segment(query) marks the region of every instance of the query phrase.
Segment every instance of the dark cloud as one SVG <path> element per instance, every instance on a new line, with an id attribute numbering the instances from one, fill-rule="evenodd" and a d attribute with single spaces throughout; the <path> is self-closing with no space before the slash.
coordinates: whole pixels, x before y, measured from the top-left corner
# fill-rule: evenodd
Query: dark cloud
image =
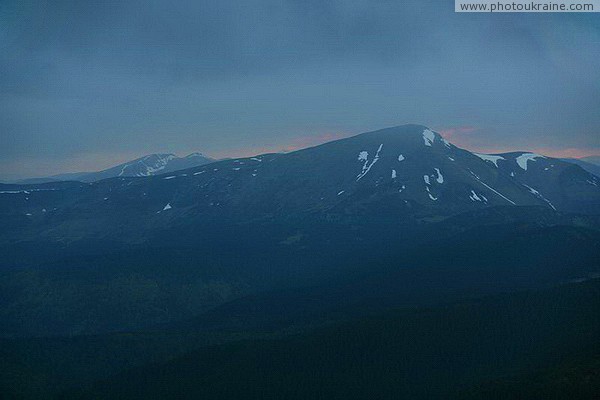
<path id="1" fill-rule="evenodd" d="M 493 148 L 565 148 L 596 149 L 600 147 L 600 23 L 596 14 L 454 14 L 452 1 L 266 1 L 69 1 L 6 1 L 0 4 L 0 175 L 18 174 L 33 175 L 44 165 L 40 175 L 108 163 L 147 152 L 199 150 L 220 155 L 246 148 L 284 148 L 307 136 L 326 137 L 408 122 L 422 123 L 441 128 L 477 126 L 468 143 Z"/>

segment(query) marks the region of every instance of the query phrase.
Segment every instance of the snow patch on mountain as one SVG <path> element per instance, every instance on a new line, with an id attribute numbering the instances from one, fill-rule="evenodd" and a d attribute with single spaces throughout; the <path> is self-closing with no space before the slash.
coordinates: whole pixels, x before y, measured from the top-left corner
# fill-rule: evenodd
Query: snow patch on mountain
<path id="1" fill-rule="evenodd" d="M 0 191 L 0 194 L 19 194 L 17 193 L 29 194 L 32 192 L 55 191 L 61 189 L 49 188 L 45 189 L 41 189 L 37 188 L 39 189 L 18 190 L 10 190 Z"/>
<path id="2" fill-rule="evenodd" d="M 516 158 L 516 161 L 520 168 L 524 169 L 522 170 L 527 170 L 528 166 L 528 161 L 536 161 L 536 158 L 545 158 L 547 157 L 538 154 L 532 153 L 524 153 Z"/>
<path id="3" fill-rule="evenodd" d="M 471 190 L 471 195 L 468 197 L 473 201 L 477 201 L 482 202 L 483 200 L 484 199 L 480 198 L 474 190 Z"/>
<path id="4" fill-rule="evenodd" d="M 369 164 L 368 158 L 368 154 L 365 150 L 359 154 L 359 160 L 361 160 L 361 155 L 363 155 L 363 153 L 366 153 L 366 158 L 361 173 L 357 175 L 357 177 L 356 181 L 358 181 L 368 173 L 372 167 L 379 159 L 379 155 L 382 149 L 383 145 L 383 142 L 379 147 L 371 163 Z"/>
<path id="5" fill-rule="evenodd" d="M 428 195 L 431 200 L 436 201 L 438 200 L 438 198 L 433 196 L 430 191 L 429 187 L 427 186 L 426 185 L 426 190 Z"/>
<path id="6" fill-rule="evenodd" d="M 422 134 L 424 140 L 424 144 L 427 146 L 432 146 L 433 143 L 435 139 L 435 133 L 429 129 L 425 129 Z"/>
<path id="7" fill-rule="evenodd" d="M 151 165 L 147 165 L 146 162 L 152 156 L 148 156 L 143 159 L 142 163 L 146 169 L 146 170 L 135 175 L 140 176 L 146 176 L 154 174 L 159 171 L 163 170 L 167 166 L 168 162 L 176 158 L 176 156 L 172 154 L 165 155 L 167 156 L 162 155 L 158 155 L 158 159 Z"/>
<path id="8" fill-rule="evenodd" d="M 135 162 L 127 163 L 122 166 L 118 176 L 130 175 L 137 176 L 148 176 L 165 169 L 168 163 L 178 157 L 173 154 L 156 154 L 154 155 L 149 155 L 142 158 Z M 131 172 L 138 170 L 138 171 L 132 174 L 128 173 L 129 168 L 134 170 Z M 198 156 L 197 155 L 191 154 L 185 158 Z"/>
<path id="9" fill-rule="evenodd" d="M 444 182 L 444 178 L 439 168 L 433 168 L 436 170 L 437 176 L 436 181 L 441 184 Z"/>
<path id="10" fill-rule="evenodd" d="M 481 180 L 476 174 L 469 170 L 469 171 L 476 180 L 484 186 L 499 196 L 507 201 L 513 205 L 516 205 L 516 203 L 505 196 Z"/>
<path id="11" fill-rule="evenodd" d="M 498 166 L 498 161 L 501 160 L 505 160 L 505 158 L 501 156 L 492 155 L 477 153 L 473 152 L 472 154 L 473 154 L 483 160 L 486 161 L 492 162 L 497 168 Z"/>
<path id="12" fill-rule="evenodd" d="M 481 194 L 477 194 L 474 190 L 471 190 L 471 193 L 469 197 L 472 201 L 476 201 L 488 203 L 488 199 L 485 196 Z"/>
<path id="13" fill-rule="evenodd" d="M 545 201 L 552 209 L 556 211 L 556 209 L 553 204 L 540 193 L 540 192 L 533 188 L 525 184 L 523 184 L 529 191 L 537 197 Z"/>
<path id="14" fill-rule="evenodd" d="M 118 175 L 118 176 L 122 176 L 125 172 L 125 171 L 129 166 L 131 164 L 126 164 L 124 165 L 123 165 L 121 170 L 119 174 Z"/>

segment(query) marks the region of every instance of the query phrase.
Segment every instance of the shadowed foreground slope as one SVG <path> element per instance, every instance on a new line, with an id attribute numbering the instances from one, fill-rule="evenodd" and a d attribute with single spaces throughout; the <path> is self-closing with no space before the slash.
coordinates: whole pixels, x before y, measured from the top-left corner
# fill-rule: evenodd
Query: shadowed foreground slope
<path id="1" fill-rule="evenodd" d="M 539 292 L 529 292 L 506 295 L 431 309 L 400 310 L 345 323 L 284 339 L 245 341 L 205 348 L 167 363 L 132 370 L 97 384 L 89 391 L 70 395 L 65 398 L 94 399 L 143 398 L 147 399 L 240 398 L 248 399 L 281 398 L 289 399 L 408 398 L 422 399 L 431 398 L 487 398 L 490 390 L 494 391 L 493 380 L 509 376 L 524 376 L 575 359 L 583 365 L 593 365 L 599 354 L 600 318 L 597 312 L 600 302 L 600 280 L 595 280 Z M 590 387 L 597 387 L 598 373 L 571 378 L 567 385 L 579 387 L 572 398 L 591 399 Z M 538 383 L 522 377 L 503 393 L 523 393 Z M 542 389 L 562 385 L 549 380 Z"/>

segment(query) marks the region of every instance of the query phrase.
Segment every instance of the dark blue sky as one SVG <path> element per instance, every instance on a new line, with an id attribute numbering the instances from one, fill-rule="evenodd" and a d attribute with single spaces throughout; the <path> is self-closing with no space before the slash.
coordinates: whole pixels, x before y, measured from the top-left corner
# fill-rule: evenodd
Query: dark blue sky
<path id="1" fill-rule="evenodd" d="M 479 151 L 536 150 L 551 155 L 600 155 L 600 14 L 454 14 L 454 1 L 363 1 L 287 0 L 203 1 L 5 1 L 0 2 L 0 178 L 43 176 L 60 172 L 98 169 L 151 152 L 174 152 L 181 155 L 198 150 L 217 157 L 292 149 L 365 131 L 405 123 L 421 123 L 441 131 L 454 143 Z"/>

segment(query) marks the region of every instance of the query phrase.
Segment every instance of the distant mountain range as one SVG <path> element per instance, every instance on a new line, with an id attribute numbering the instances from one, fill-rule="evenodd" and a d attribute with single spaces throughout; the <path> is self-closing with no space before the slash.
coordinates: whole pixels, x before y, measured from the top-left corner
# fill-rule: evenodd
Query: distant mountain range
<path id="1" fill-rule="evenodd" d="M 91 172 L 80 172 L 55 175 L 48 177 L 26 179 L 18 181 L 19 184 L 36 184 L 61 181 L 69 181 L 92 182 L 104 179 L 118 177 L 132 177 L 149 176 L 199 166 L 215 161 L 215 160 L 200 153 L 195 152 L 184 157 L 178 157 L 173 154 L 151 154 L 101 171 Z"/>
<path id="2" fill-rule="evenodd" d="M 588 157 L 583 159 L 565 158 L 561 159 L 561 160 L 575 164 L 580 166 L 587 171 L 595 175 L 600 177 L 600 157 Z"/>
<path id="3" fill-rule="evenodd" d="M 590 156 L 586 157 L 580 158 L 580 160 L 597 165 L 600 165 L 600 156 Z"/>

